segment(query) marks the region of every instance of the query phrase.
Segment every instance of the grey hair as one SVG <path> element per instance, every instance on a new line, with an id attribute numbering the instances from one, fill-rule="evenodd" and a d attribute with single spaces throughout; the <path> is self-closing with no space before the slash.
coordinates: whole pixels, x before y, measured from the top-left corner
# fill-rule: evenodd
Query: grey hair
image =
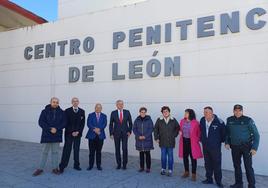
<path id="1" fill-rule="evenodd" d="M 101 103 L 97 103 L 95 104 L 95 108 L 99 105 L 102 109 L 102 107 Z"/>
<path id="2" fill-rule="evenodd" d="M 116 101 L 116 105 L 117 104 L 121 102 L 124 103 L 124 101 L 120 99 Z"/>
<path id="3" fill-rule="evenodd" d="M 71 101 L 75 100 L 76 98 L 79 102 L 79 99 L 76 97 L 73 97 Z"/>

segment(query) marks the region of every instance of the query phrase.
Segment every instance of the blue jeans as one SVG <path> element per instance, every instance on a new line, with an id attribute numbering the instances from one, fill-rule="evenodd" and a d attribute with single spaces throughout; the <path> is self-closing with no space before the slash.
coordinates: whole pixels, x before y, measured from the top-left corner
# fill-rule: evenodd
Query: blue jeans
<path id="1" fill-rule="evenodd" d="M 169 170 L 173 170 L 173 165 L 174 161 L 173 156 L 173 148 L 162 147 L 161 150 L 161 161 L 162 169 L 166 169 L 167 163 L 167 158 L 168 160 L 168 168 Z"/>

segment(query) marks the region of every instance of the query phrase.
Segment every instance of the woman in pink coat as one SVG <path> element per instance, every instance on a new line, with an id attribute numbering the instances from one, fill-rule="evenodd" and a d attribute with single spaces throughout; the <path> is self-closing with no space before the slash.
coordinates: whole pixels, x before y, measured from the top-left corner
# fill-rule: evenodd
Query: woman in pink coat
<path id="1" fill-rule="evenodd" d="M 202 158 L 203 156 L 201 149 L 200 142 L 199 144 L 201 134 L 199 122 L 196 120 L 196 116 L 194 110 L 190 109 L 186 109 L 185 112 L 184 118 L 180 122 L 180 128 L 179 151 L 179 157 L 183 159 L 185 171 L 183 175 L 182 174 L 182 178 L 186 178 L 190 176 L 189 169 L 189 155 L 191 159 L 192 169 L 192 180 L 196 182 L 196 179 L 197 159 Z"/>

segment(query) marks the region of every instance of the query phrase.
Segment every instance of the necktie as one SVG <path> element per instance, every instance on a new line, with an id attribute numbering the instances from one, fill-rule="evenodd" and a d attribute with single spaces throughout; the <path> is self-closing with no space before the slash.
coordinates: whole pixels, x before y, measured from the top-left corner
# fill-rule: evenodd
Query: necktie
<path id="1" fill-rule="evenodd" d="M 120 124 L 122 124 L 123 120 L 123 114 L 121 110 L 120 112 Z"/>
<path id="2" fill-rule="evenodd" d="M 78 111 L 78 109 L 74 109 L 74 112 L 77 113 Z"/>
<path id="3" fill-rule="evenodd" d="M 97 115 L 97 123 L 99 123 L 100 114 L 98 112 Z"/>

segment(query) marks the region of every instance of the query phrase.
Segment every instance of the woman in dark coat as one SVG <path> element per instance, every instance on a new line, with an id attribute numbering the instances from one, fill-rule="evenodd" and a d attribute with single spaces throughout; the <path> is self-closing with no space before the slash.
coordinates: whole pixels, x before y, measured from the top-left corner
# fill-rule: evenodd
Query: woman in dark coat
<path id="1" fill-rule="evenodd" d="M 173 156 L 173 151 L 175 147 L 175 140 L 178 135 L 180 128 L 179 124 L 175 118 L 171 116 L 170 112 L 170 108 L 168 106 L 164 106 L 161 108 L 162 116 L 158 118 L 155 124 L 154 132 L 154 136 L 156 141 L 161 149 L 161 164 L 162 168 L 161 171 L 161 175 L 173 176 L 172 175 L 174 161 Z M 167 164 L 168 161 L 168 171 L 166 170 Z"/>
<path id="2" fill-rule="evenodd" d="M 150 116 L 145 114 L 147 113 L 147 109 L 144 107 L 141 107 L 139 111 L 140 115 L 138 116 L 134 122 L 133 131 L 134 135 L 135 133 L 136 144 L 136 148 L 140 153 L 139 152 L 140 160 L 140 168 L 139 172 L 143 172 L 144 170 L 144 165 L 145 155 L 146 157 L 146 172 L 149 173 L 151 168 L 151 157 L 150 150 L 153 150 L 153 140 L 152 135 L 154 127 L 153 126 L 153 122 Z"/>

